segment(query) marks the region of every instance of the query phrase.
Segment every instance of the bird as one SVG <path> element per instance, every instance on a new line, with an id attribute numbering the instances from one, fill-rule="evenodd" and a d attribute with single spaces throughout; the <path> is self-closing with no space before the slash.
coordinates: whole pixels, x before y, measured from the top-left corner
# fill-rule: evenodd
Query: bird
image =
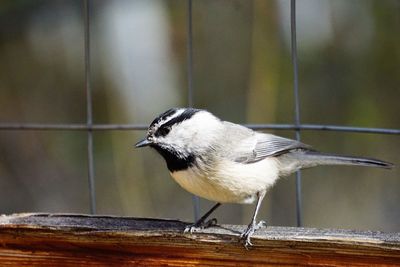
<path id="1" fill-rule="evenodd" d="M 279 178 L 287 176 L 301 169 L 313 167 L 320 165 L 350 165 L 385 168 L 389 169 L 393 167 L 391 163 L 372 158 L 336 155 L 317 151 L 310 146 L 299 141 L 290 139 L 267 133 L 258 132 L 241 125 L 222 120 L 206 110 L 193 108 L 171 108 L 155 118 L 149 126 L 145 138 L 134 145 L 138 148 L 149 146 L 157 151 L 164 159 L 171 176 L 181 187 L 193 194 L 217 203 L 213 207 L 193 224 L 186 228 L 184 232 L 191 232 L 216 224 L 216 219 L 206 220 L 222 203 L 256 204 L 252 218 L 245 231 L 241 234 L 239 239 L 246 248 L 252 246 L 251 237 L 258 228 L 265 224 L 261 221 L 257 223 L 256 218 L 266 192 L 274 185 Z"/>

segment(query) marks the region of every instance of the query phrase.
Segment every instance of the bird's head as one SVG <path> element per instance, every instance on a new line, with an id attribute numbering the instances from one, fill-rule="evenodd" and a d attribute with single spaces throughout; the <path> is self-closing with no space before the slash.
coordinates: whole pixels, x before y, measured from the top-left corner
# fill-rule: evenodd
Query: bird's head
<path id="1" fill-rule="evenodd" d="M 137 143 L 135 147 L 140 147 L 149 146 L 154 148 L 164 156 L 162 152 L 168 152 L 176 154 L 179 157 L 186 157 L 190 155 L 198 154 L 207 149 L 217 137 L 218 131 L 223 126 L 219 119 L 207 111 L 199 109 L 189 108 L 172 108 L 156 117 L 150 125 L 145 138 Z"/>

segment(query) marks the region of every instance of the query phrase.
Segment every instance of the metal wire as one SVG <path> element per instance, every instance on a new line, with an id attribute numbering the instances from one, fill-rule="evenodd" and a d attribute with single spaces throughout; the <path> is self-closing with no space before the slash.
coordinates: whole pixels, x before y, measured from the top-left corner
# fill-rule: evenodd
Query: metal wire
<path id="1" fill-rule="evenodd" d="M 189 107 L 193 107 L 193 41 L 192 20 L 192 0 L 188 0 L 187 7 L 187 69 L 188 91 L 188 105 Z"/>
<path id="2" fill-rule="evenodd" d="M 296 138 L 299 142 L 301 137 L 299 128 L 300 122 L 300 104 L 299 100 L 298 79 L 298 64 L 297 49 L 296 26 L 296 0 L 291 0 L 290 8 L 291 26 L 291 50 L 293 69 L 293 75 L 294 79 L 293 86 L 294 84 L 295 114 L 295 125 L 297 129 L 295 130 L 296 134 Z M 302 218 L 302 206 L 301 183 L 301 172 L 297 170 L 296 175 L 296 216 L 297 226 L 300 227 L 303 225 Z"/>
<path id="3" fill-rule="evenodd" d="M 31 123 L 0 123 L 0 130 L 14 130 L 51 131 L 114 131 L 147 130 L 148 126 L 147 124 L 94 124 L 90 125 L 84 124 L 53 124 Z M 400 135 L 400 129 L 380 128 L 360 127 L 346 126 L 330 125 L 308 124 L 301 124 L 297 125 L 293 124 L 242 124 L 245 126 L 255 130 L 291 130 L 314 131 L 328 131 L 341 132 L 362 133 L 375 134 L 396 135 Z"/>
<path id="4" fill-rule="evenodd" d="M 188 91 L 188 106 L 193 108 L 193 41 L 192 20 L 192 0 L 188 0 L 187 5 L 187 69 Z M 193 208 L 194 214 L 194 221 L 197 221 L 200 217 L 200 200 L 198 196 L 192 195 Z"/>
<path id="5" fill-rule="evenodd" d="M 0 123 L 0 130 L 7 131 L 7 130 L 14 131 L 26 130 L 39 131 L 87 131 L 87 136 L 88 179 L 90 194 L 90 210 L 92 214 L 96 213 L 96 204 L 94 170 L 93 147 L 93 131 L 114 131 L 137 130 L 147 130 L 147 124 L 94 124 L 92 110 L 92 97 L 90 59 L 90 0 L 83 0 L 83 7 L 84 29 L 84 47 L 86 103 L 87 111 L 87 120 L 86 124 L 76 123 L 49 124 L 41 123 Z M 298 83 L 298 64 L 297 51 L 296 28 L 296 4 L 295 0 L 291 0 L 291 43 L 294 84 L 295 119 L 294 124 L 246 124 L 244 125 L 255 130 L 294 130 L 296 133 L 296 139 L 300 141 L 300 130 L 305 131 L 327 131 L 375 134 L 400 135 L 400 129 L 377 128 L 313 124 L 301 124 L 300 119 L 300 107 Z M 188 106 L 193 107 L 193 59 L 192 0 L 188 0 L 187 8 L 187 68 L 188 90 Z M 301 227 L 302 223 L 301 194 L 301 177 L 299 172 L 296 177 L 296 209 L 297 225 Z M 193 197 L 194 215 L 196 221 L 199 217 L 199 198 L 195 196 Z"/>
<path id="6" fill-rule="evenodd" d="M 95 185 L 94 170 L 93 147 L 93 133 L 91 129 L 93 124 L 92 105 L 91 81 L 90 78 L 91 76 L 90 61 L 90 11 L 89 0 L 84 0 L 83 14 L 84 18 L 84 44 L 85 50 L 84 54 L 85 62 L 85 75 L 86 95 L 87 117 L 87 150 L 88 172 L 88 179 L 90 198 L 90 210 L 91 214 L 96 214 L 96 206 Z"/>

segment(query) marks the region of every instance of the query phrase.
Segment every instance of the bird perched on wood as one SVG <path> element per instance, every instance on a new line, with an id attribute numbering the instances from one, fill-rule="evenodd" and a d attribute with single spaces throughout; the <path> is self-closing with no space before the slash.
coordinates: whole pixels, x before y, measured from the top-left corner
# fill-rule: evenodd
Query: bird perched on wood
<path id="1" fill-rule="evenodd" d="M 205 110 L 190 108 L 172 108 L 155 118 L 149 127 L 145 138 L 137 143 L 136 147 L 151 146 L 165 159 L 170 174 L 180 186 L 193 194 L 209 200 L 217 202 L 207 213 L 184 231 L 191 231 L 211 225 L 215 220 L 205 221 L 210 214 L 223 203 L 235 203 L 250 204 L 256 202 L 256 207 L 250 223 L 247 228 L 241 235 L 241 239 L 246 247 L 251 246 L 251 236 L 260 225 L 256 221 L 257 214 L 263 199 L 266 193 L 280 177 L 289 175 L 300 169 L 324 165 L 351 165 L 386 168 L 391 168 L 393 164 L 376 159 L 337 155 L 319 152 L 300 142 L 270 134 L 256 132 L 243 126 L 222 120 Z"/>

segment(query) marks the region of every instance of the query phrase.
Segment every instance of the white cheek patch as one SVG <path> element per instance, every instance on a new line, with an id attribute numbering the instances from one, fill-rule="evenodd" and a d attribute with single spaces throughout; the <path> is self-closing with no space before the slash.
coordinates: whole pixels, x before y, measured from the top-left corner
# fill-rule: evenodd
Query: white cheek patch
<path id="1" fill-rule="evenodd" d="M 184 150 L 190 153 L 197 151 L 198 152 L 208 148 L 218 136 L 221 127 L 223 127 L 219 119 L 218 119 L 211 114 L 207 112 L 199 112 L 194 114 L 192 118 L 185 120 L 178 124 L 173 126 L 170 133 L 165 137 L 163 141 L 170 144 L 175 148 L 179 150 Z"/>

